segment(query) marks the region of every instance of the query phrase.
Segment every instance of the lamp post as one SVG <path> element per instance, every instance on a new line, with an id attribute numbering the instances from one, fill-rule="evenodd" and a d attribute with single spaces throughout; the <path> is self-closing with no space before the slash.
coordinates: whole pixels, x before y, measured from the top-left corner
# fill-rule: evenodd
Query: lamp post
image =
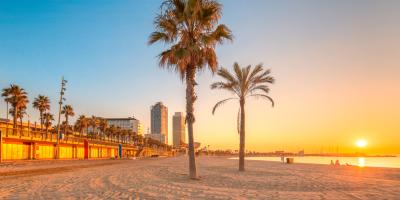
<path id="1" fill-rule="evenodd" d="M 59 157 L 59 151 L 60 133 L 60 126 L 61 114 L 61 110 L 63 102 L 64 101 L 66 100 L 63 96 L 66 90 L 65 85 L 66 87 L 67 80 L 64 79 L 64 77 L 62 77 L 60 93 L 59 108 L 58 118 L 57 129 L 57 139 L 56 150 L 57 148 L 56 156 L 57 160 Z"/>

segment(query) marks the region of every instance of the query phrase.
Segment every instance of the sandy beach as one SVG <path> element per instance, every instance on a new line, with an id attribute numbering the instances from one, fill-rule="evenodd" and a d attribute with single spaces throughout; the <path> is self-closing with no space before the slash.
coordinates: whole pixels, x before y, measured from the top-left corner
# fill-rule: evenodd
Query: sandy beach
<path id="1" fill-rule="evenodd" d="M 336 167 L 308 164 L 296 164 L 290 165 L 273 162 L 259 161 L 247 161 L 247 171 L 243 173 L 237 172 L 237 161 L 228 159 L 224 157 L 200 157 L 197 161 L 201 180 L 188 180 L 187 175 L 187 157 L 174 157 L 172 158 L 158 158 L 134 160 L 47 161 L 32 161 L 5 163 L 0 164 L 0 199 L 7 199 L 400 199 L 400 169 L 380 168 Z"/>

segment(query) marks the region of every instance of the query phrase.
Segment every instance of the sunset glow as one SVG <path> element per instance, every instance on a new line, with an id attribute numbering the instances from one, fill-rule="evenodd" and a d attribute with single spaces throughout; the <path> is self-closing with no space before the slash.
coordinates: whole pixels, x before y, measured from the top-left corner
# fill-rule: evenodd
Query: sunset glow
<path id="1" fill-rule="evenodd" d="M 363 139 L 360 139 L 356 141 L 356 146 L 362 148 L 366 147 L 368 144 L 368 142 L 367 141 Z"/>
<path id="2" fill-rule="evenodd" d="M 279 150 L 294 152 L 303 150 L 307 153 L 355 153 L 362 147 L 365 154 L 400 154 L 400 128 L 398 124 L 400 117 L 400 90 L 399 67 L 400 47 L 398 2 L 384 3 L 377 1 L 361 4 L 356 1 L 317 1 L 295 2 L 278 1 L 274 3 L 261 0 L 251 3 L 244 1 L 222 1 L 224 7 L 221 23 L 228 24 L 234 35 L 234 41 L 217 47 L 218 67 L 229 67 L 236 61 L 243 66 L 263 63 L 266 69 L 270 69 L 277 82 L 270 87 L 270 95 L 277 101 L 273 109 L 268 102 L 252 99 L 246 104 L 246 148 L 250 151 L 271 152 Z M 113 1 L 104 7 L 95 1 L 78 1 L 74 7 L 66 3 L 44 3 L 40 5 L 28 0 L 23 7 L 13 1 L 1 1 L 0 18 L 9 19 L 7 23 L 0 23 L 2 42 L 0 46 L 0 88 L 6 87 L 12 82 L 26 89 L 31 102 L 38 94 L 46 94 L 51 100 L 52 114 L 57 112 L 59 95 L 58 91 L 59 81 L 63 75 L 70 82 L 66 98 L 78 113 L 69 120 L 75 122 L 79 114 L 94 115 L 109 118 L 134 116 L 142 122 L 144 133 L 151 127 L 149 106 L 160 100 L 169 108 L 169 123 L 175 112 L 185 112 L 185 85 L 172 70 L 159 69 L 157 56 L 165 46 L 148 46 L 147 37 L 153 30 L 154 13 L 158 12 L 161 1 L 146 1 L 142 4 L 132 1 Z M 210 90 L 210 84 L 222 80 L 205 69 L 196 76 L 196 94 L 198 98 L 195 105 L 195 140 L 214 149 L 238 150 L 237 118 L 238 104 L 232 101 L 225 104 L 216 115 L 212 115 L 212 107 L 223 97 L 229 97 L 230 93 Z M 39 113 L 28 106 L 29 121 L 39 123 Z M 7 118 L 6 103 L 0 100 L 0 118 Z M 355 143 L 362 137 L 370 141 L 360 146 Z M 172 125 L 168 124 L 168 137 L 172 139 Z"/>
<path id="3" fill-rule="evenodd" d="M 0 0 L 0 199 L 256 199 L 400 199 L 400 0 L 357 0 L 335 1 L 308 0 L 304 1 L 277 0 L 119 0 L 56 1 Z"/>

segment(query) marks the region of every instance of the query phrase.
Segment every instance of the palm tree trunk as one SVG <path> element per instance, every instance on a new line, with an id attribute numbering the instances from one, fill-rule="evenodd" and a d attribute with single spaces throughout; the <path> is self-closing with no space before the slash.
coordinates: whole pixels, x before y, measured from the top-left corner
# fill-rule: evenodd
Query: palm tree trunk
<path id="1" fill-rule="evenodd" d="M 6 115 L 7 121 L 8 123 L 9 115 L 9 103 L 10 102 L 6 101 Z M 8 129 L 8 126 L 7 127 Z"/>
<path id="2" fill-rule="evenodd" d="M 69 135 L 67 134 L 68 122 L 68 115 L 65 115 L 66 121 L 65 119 L 66 124 L 65 122 L 64 132 L 64 135 Z"/>
<path id="3" fill-rule="evenodd" d="M 43 113 L 44 112 L 40 111 L 40 128 L 42 133 L 43 129 L 43 120 L 44 122 L 43 117 Z"/>
<path id="4" fill-rule="evenodd" d="M 17 117 L 18 109 L 16 105 L 13 110 L 14 111 L 13 116 L 13 128 L 16 129 L 17 127 L 17 119 L 18 115 Z"/>
<path id="5" fill-rule="evenodd" d="M 241 110 L 240 115 L 241 113 L 240 120 L 240 141 L 239 158 L 239 171 L 245 171 L 245 107 L 245 101 L 246 100 L 242 99 L 240 101 L 240 108 Z"/>
<path id="6" fill-rule="evenodd" d="M 20 119 L 20 127 L 21 133 L 20 131 L 21 136 L 20 134 L 21 137 L 24 133 L 23 132 L 23 118 L 21 114 Z"/>
<path id="7" fill-rule="evenodd" d="M 197 172 L 195 159 L 194 142 L 193 124 L 195 120 L 194 115 L 194 103 L 196 99 L 194 88 L 195 84 L 195 68 L 192 66 L 188 66 L 186 73 L 186 121 L 188 125 L 188 133 L 189 155 L 189 175 L 191 179 L 197 179 Z"/>
<path id="8" fill-rule="evenodd" d="M 43 138 L 43 124 L 44 120 L 43 119 L 43 113 L 44 112 L 40 111 L 40 132 L 42 140 Z M 36 123 L 35 125 L 35 131 L 36 129 Z"/>

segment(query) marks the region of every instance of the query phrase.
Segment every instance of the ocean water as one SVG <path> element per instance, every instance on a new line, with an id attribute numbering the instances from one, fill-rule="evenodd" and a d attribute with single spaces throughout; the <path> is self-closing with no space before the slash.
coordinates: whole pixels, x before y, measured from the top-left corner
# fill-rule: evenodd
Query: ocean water
<path id="1" fill-rule="evenodd" d="M 294 157 L 294 163 L 299 163 L 320 164 L 324 164 L 329 165 L 332 159 L 334 163 L 337 160 L 339 160 L 340 164 L 343 165 L 347 164 L 362 167 L 381 167 L 396 168 L 400 168 L 400 156 L 394 157 L 331 157 L 311 156 L 307 156 L 303 157 Z M 246 157 L 246 160 L 272 161 L 281 162 L 281 157 Z M 236 157 L 232 159 L 237 159 Z"/>

